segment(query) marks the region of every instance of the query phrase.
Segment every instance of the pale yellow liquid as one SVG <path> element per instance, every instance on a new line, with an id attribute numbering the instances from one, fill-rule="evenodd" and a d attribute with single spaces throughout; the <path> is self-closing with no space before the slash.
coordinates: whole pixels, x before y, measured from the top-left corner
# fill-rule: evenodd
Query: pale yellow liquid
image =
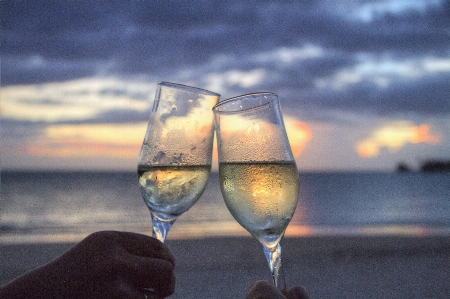
<path id="1" fill-rule="evenodd" d="M 139 165 L 138 170 L 139 184 L 144 200 L 152 212 L 161 213 L 173 216 L 179 216 L 190 208 L 199 199 L 205 188 L 209 177 L 211 165 L 189 166 L 145 166 Z"/>
<path id="2" fill-rule="evenodd" d="M 277 242 L 284 232 L 294 213 L 297 204 L 299 187 L 298 173 L 295 162 L 275 162 L 271 163 L 220 163 L 219 169 L 221 190 L 227 206 L 233 216 L 244 228 L 261 241 L 266 243 Z"/>

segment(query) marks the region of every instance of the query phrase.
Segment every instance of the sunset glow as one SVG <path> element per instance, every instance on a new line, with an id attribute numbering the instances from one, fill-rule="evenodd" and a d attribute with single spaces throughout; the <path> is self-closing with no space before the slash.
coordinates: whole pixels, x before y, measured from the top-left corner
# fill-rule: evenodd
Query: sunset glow
<path id="1" fill-rule="evenodd" d="M 256 124 L 237 115 L 234 115 L 233 117 L 226 120 L 230 124 L 227 131 L 222 130 L 221 132 L 222 136 L 227 136 L 228 139 L 230 134 L 236 134 L 236 138 L 237 138 L 233 144 L 246 144 L 248 148 L 245 154 L 261 158 L 265 156 L 269 159 L 278 155 L 277 150 L 271 147 L 266 148 L 263 152 L 256 141 L 264 139 L 270 139 L 274 142 L 282 142 L 277 134 L 274 134 L 275 129 L 271 123 L 262 123 Z M 298 158 L 312 137 L 312 133 L 308 125 L 290 116 L 284 116 L 284 124 L 289 142 L 294 158 Z M 217 162 L 217 153 L 213 153 L 213 160 Z M 251 157 L 247 157 L 245 158 L 252 159 Z M 245 131 L 245 135 L 241 133 Z"/>
<path id="2" fill-rule="evenodd" d="M 115 124 L 94 124 L 72 125 L 52 125 L 47 128 L 41 136 L 31 142 L 26 143 L 25 147 L 25 151 L 32 156 L 39 157 L 70 158 L 94 158 L 98 157 L 122 159 L 133 159 L 138 157 L 139 152 L 145 133 L 147 123 L 143 122 L 141 123 Z M 299 156 L 311 138 L 312 134 L 310 129 L 306 124 L 291 117 L 285 117 L 285 123 L 286 129 L 294 157 Z M 213 163 L 217 162 L 216 146 L 213 153 Z"/>
<path id="3" fill-rule="evenodd" d="M 375 1 L 263 1 L 256 6 L 246 1 L 217 1 L 221 13 L 211 18 L 197 18 L 198 14 L 209 15 L 211 7 L 199 2 L 185 3 L 190 9 L 181 9 L 177 1 L 157 1 L 157 5 L 150 5 L 145 1 L 133 1 L 133 5 L 105 3 L 99 6 L 98 1 L 69 1 L 70 10 L 66 5 L 53 6 L 51 14 L 41 14 L 48 11 L 46 0 L 30 4 L 26 1 L 2 1 L 4 13 L 2 20 L 5 46 L 2 61 L 1 118 L 2 140 L 2 169 L 134 169 L 153 105 L 159 82 L 170 82 L 204 89 L 220 94 L 221 100 L 258 92 L 271 92 L 277 94 L 280 100 L 288 138 L 299 168 L 304 171 L 367 170 L 391 170 L 397 160 L 411 165 L 422 159 L 448 160 L 450 144 L 450 83 L 449 32 L 445 30 L 448 19 L 448 0 L 379 0 Z M 194 143 L 199 134 L 192 132 L 211 129 L 203 125 L 204 115 L 201 109 L 188 126 L 174 119 L 169 128 L 190 136 L 176 141 L 182 144 Z M 250 144 L 250 139 L 271 139 L 270 129 L 235 122 L 232 127 L 250 131 L 231 144 Z M 266 19 L 268 12 L 289 21 L 279 22 Z M 259 156 L 261 148 L 248 148 L 250 157 Z M 213 168 L 218 158 L 213 151 Z M 175 105 L 174 109 L 181 113 L 182 106 Z M 322 28 L 333 28 L 333 35 L 327 30 Z M 236 20 L 236 9 L 240 17 Z"/>
<path id="4" fill-rule="evenodd" d="M 292 151 L 293 155 L 297 158 L 302 152 L 311 138 L 312 138 L 312 133 L 310 128 L 306 124 L 291 117 L 285 117 L 284 119 L 286 130 Z"/>
<path id="5" fill-rule="evenodd" d="M 369 138 L 359 141 L 356 145 L 356 150 L 359 155 L 364 158 L 376 157 L 379 153 L 381 148 L 385 147 L 389 149 L 390 152 L 394 152 L 407 144 L 415 144 L 422 143 L 435 144 L 439 143 L 441 139 L 440 135 L 431 133 L 429 125 L 423 124 L 417 126 L 407 121 L 401 121 L 397 122 L 391 123 L 375 130 Z"/>
<path id="6" fill-rule="evenodd" d="M 136 124 L 113 124 L 57 125 L 49 126 L 38 140 L 31 143 L 27 146 L 27 151 L 30 155 L 37 156 L 62 157 L 68 158 L 73 157 L 98 157 L 129 158 L 136 158 L 138 155 L 147 124 L 145 123 L 138 123 Z"/>

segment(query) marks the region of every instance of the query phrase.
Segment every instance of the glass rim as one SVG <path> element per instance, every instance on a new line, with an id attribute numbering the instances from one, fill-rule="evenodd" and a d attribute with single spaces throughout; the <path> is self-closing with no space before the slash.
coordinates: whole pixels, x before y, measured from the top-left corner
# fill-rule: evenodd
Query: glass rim
<path id="1" fill-rule="evenodd" d="M 255 93 L 250 93 L 237 96 L 230 98 L 229 98 L 214 105 L 212 109 L 214 113 L 225 114 L 231 114 L 240 113 L 244 111 L 247 111 L 256 110 L 266 106 L 272 101 L 272 99 L 270 100 L 266 103 L 247 108 L 238 110 L 227 111 L 218 109 L 222 106 L 231 102 L 233 102 L 242 98 L 248 97 L 263 96 L 265 95 L 270 96 L 276 99 L 278 99 L 278 95 L 272 92 L 253 92 Z"/>
<path id="2" fill-rule="evenodd" d="M 190 86 L 188 85 L 176 83 L 166 81 L 162 81 L 157 84 L 159 86 L 163 86 L 167 87 L 176 88 L 186 89 L 209 95 L 216 96 L 220 97 L 221 95 L 215 92 L 210 91 L 202 88 Z"/>

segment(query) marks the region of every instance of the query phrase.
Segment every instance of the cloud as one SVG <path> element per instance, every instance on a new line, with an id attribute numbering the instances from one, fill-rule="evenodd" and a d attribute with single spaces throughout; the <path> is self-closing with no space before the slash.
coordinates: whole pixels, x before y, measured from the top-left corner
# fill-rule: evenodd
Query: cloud
<path id="1" fill-rule="evenodd" d="M 319 88 L 329 88 L 337 90 L 347 87 L 348 85 L 357 84 L 364 81 L 369 82 L 384 88 L 396 83 L 396 81 L 404 79 L 413 80 L 423 78 L 429 76 L 433 76 L 433 74 L 450 73 L 450 58 L 443 58 L 427 57 L 417 58 L 413 60 L 409 59 L 403 61 L 390 59 L 376 59 L 365 54 L 358 63 L 349 68 L 341 69 L 330 78 L 317 78 L 316 83 Z"/>
<path id="2" fill-rule="evenodd" d="M 321 98 L 322 94 L 314 93 L 314 83 L 334 76 L 334 84 L 345 84 L 362 77 L 364 81 L 382 85 L 390 79 L 381 74 L 370 79 L 362 68 L 386 63 L 401 65 L 409 62 L 414 70 L 415 59 L 448 60 L 450 20 L 440 1 L 417 1 L 410 5 L 400 1 L 341 2 L 317 1 L 290 1 L 276 4 L 269 1 L 250 2 L 232 1 L 219 1 L 184 3 L 169 1 L 123 3 L 115 1 L 100 5 L 94 2 L 80 4 L 76 2 L 66 3 L 42 1 L 3 1 L 4 15 L 2 19 L 2 85 L 59 81 L 95 76 L 147 74 L 162 79 L 191 81 L 205 70 L 210 74 L 263 70 L 268 74 L 260 87 L 274 90 L 283 95 L 304 93 Z M 246 92 L 249 86 L 232 86 L 230 93 Z M 190 74 L 190 78 L 180 78 L 180 73 Z M 371 102 L 365 102 L 370 108 Z"/>
<path id="3" fill-rule="evenodd" d="M 360 141 L 356 144 L 357 153 L 364 158 L 369 158 L 378 156 L 381 148 L 387 148 L 391 152 L 395 152 L 407 144 L 414 144 L 423 143 L 436 144 L 440 142 L 441 138 L 440 134 L 434 134 L 430 132 L 430 127 L 426 124 L 416 126 L 410 122 L 406 121 L 398 121 L 396 122 L 387 124 L 373 131 L 372 135 L 368 138 Z"/>
<path id="4" fill-rule="evenodd" d="M 352 6 L 353 14 L 347 14 L 347 20 L 349 15 L 354 16 L 348 20 L 347 26 L 334 27 L 338 29 L 334 37 L 329 35 L 325 39 L 336 48 L 353 52 L 390 53 L 397 55 L 407 55 L 433 53 L 440 55 L 446 55 L 448 47 L 448 34 L 447 30 L 450 24 L 448 1 L 417 1 L 412 5 L 404 5 L 406 1 L 368 1 L 359 5 L 353 1 L 348 3 Z"/>
<path id="5" fill-rule="evenodd" d="M 211 73 L 206 75 L 204 79 L 206 83 L 208 89 L 221 93 L 229 88 L 232 88 L 236 86 L 240 88 L 248 88 L 253 87 L 260 84 L 263 80 L 266 75 L 265 71 L 262 69 L 256 69 L 245 72 L 238 70 L 230 70 L 224 73 Z"/>
<path id="6" fill-rule="evenodd" d="M 6 84 L 18 84 L 20 79 L 35 83 L 62 78 L 66 80 L 82 76 L 97 75 L 101 72 L 114 73 L 132 73 L 161 72 L 167 74 L 178 69 L 210 63 L 217 55 L 234 55 L 244 58 L 249 54 L 276 51 L 309 44 L 344 53 L 366 52 L 370 53 L 389 52 L 395 55 L 415 53 L 445 55 L 450 44 L 448 37 L 448 16 L 438 3 L 416 5 L 418 9 L 403 9 L 407 13 L 397 14 L 381 11 L 374 6 L 369 10 L 373 12 L 370 22 L 355 18 L 350 19 L 344 14 L 341 2 L 313 1 L 291 1 L 280 3 L 273 3 L 269 1 L 218 1 L 181 3 L 177 1 L 136 1 L 130 4 L 117 1 L 99 4 L 94 2 L 84 3 L 74 2 L 38 1 L 2 1 L 3 10 L 2 29 L 3 42 L 2 47 L 3 62 L 6 67 L 2 76 Z M 51 63 L 53 67 L 35 66 L 30 69 L 28 57 L 37 57 L 45 62 Z M 352 2 L 355 15 L 367 14 L 367 1 L 361 4 Z M 266 63 L 260 60 L 260 67 Z M 248 63 L 243 59 L 242 65 Z"/>
<path id="7" fill-rule="evenodd" d="M 39 122 L 57 122 L 92 121 L 98 117 L 104 120 L 108 120 L 107 114 L 116 113 L 120 122 L 120 114 L 135 112 L 139 117 L 135 121 L 142 118 L 142 112 L 148 110 L 150 105 L 149 97 L 153 98 L 157 84 L 152 82 L 124 80 L 111 77 L 107 78 L 95 78 L 83 79 L 61 82 L 30 85 L 9 86 L 2 88 L 2 118 L 11 120 Z"/>
<path id="8" fill-rule="evenodd" d="M 427 2 L 423 1 L 382 1 L 384 2 L 370 1 L 364 2 L 363 4 L 352 9 L 352 7 L 346 7 L 350 10 L 350 14 L 354 17 L 362 20 L 366 22 L 370 22 L 378 18 L 383 15 L 389 14 L 400 15 L 406 13 L 419 13 L 425 10 L 430 7 L 434 8 L 440 4 L 440 1 L 432 0 Z M 343 4 L 349 4 L 348 2 L 346 3 Z"/>
<path id="9" fill-rule="evenodd" d="M 322 122 L 336 126 L 362 126 L 372 128 L 366 123 L 403 119 L 415 124 L 438 124 L 443 140 L 447 140 L 450 109 L 450 51 L 450 1 L 430 0 L 406 1 L 400 0 L 378 1 L 233 1 L 109 1 L 105 3 L 96 1 L 8 1 L 1 1 L 2 75 L 2 118 L 3 136 L 11 149 L 30 135 L 42 133 L 49 126 L 59 124 L 102 124 L 146 122 L 158 81 L 169 81 L 205 88 L 222 94 L 222 99 L 255 91 L 270 91 L 279 94 L 284 114 L 306 123 Z M 312 130 L 314 136 L 308 144 L 314 144 L 321 136 Z"/>
<path id="10" fill-rule="evenodd" d="M 301 154 L 305 148 L 312 137 L 312 132 L 307 124 L 296 119 L 288 116 L 284 117 L 284 121 L 288 138 L 290 143 L 291 149 L 294 157 L 298 158 Z"/>
<path id="11" fill-rule="evenodd" d="M 46 128 L 41 135 L 36 136 L 24 145 L 26 152 L 32 156 L 43 156 L 57 158 L 64 158 L 87 157 L 92 158 L 99 157 L 103 158 L 130 159 L 137 158 L 143 138 L 148 123 L 137 123 L 135 124 L 96 124 L 74 125 L 51 125 Z"/>
<path id="12" fill-rule="evenodd" d="M 377 60 L 372 57 L 366 57 L 358 63 L 348 68 L 343 68 L 331 75 L 315 79 L 315 84 L 319 91 L 313 92 L 311 97 L 319 107 L 371 112 L 381 115 L 389 115 L 393 116 L 411 113 L 418 115 L 446 115 L 450 113 L 450 100 L 448 96 L 450 92 L 450 87 L 448 83 L 450 78 L 449 58 L 443 59 L 423 57 L 412 60 L 397 60 L 385 59 Z"/>
<path id="13" fill-rule="evenodd" d="M 137 158 L 141 147 L 147 126 L 147 122 L 138 122 L 136 123 L 79 124 L 59 124 L 49 125 L 37 132 L 28 136 L 28 141 L 21 145 L 23 151 L 34 157 L 73 158 L 79 157 L 88 158 L 100 157 L 105 158 L 128 159 Z M 294 156 L 298 157 L 312 137 L 311 131 L 307 125 L 291 117 L 285 117 L 285 126 Z"/>

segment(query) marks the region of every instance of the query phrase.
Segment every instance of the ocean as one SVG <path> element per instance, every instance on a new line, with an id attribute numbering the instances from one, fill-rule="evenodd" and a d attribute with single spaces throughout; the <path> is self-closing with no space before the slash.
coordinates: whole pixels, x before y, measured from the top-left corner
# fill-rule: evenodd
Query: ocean
<path id="1" fill-rule="evenodd" d="M 294 216 L 286 232 L 287 237 L 323 235 L 450 235 L 450 173 L 400 173 L 318 172 L 314 173 L 300 173 L 300 191 L 298 205 Z M 151 234 L 150 214 L 140 194 L 136 172 L 76 172 L 2 171 L 1 176 L 0 224 L 0 244 L 76 242 L 88 234 L 100 230 L 119 230 Z M 168 235 L 168 239 L 181 239 L 235 236 L 245 236 L 249 235 L 231 216 L 222 199 L 217 173 L 212 173 L 206 189 L 199 201 L 176 221 Z"/>

